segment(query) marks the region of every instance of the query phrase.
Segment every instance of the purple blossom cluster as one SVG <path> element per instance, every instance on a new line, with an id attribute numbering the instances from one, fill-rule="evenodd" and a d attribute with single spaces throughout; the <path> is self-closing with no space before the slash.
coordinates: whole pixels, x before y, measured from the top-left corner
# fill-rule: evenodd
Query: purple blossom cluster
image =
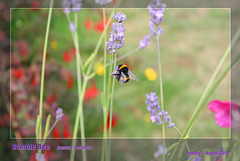
<path id="1" fill-rule="evenodd" d="M 118 78 L 118 74 L 120 74 L 118 70 L 119 67 L 117 66 L 114 71 L 114 72 L 111 73 L 112 76 L 114 76 L 114 78 Z"/>
<path id="2" fill-rule="evenodd" d="M 116 15 L 114 13 L 113 18 L 114 18 L 116 22 L 112 24 L 112 27 L 113 31 L 111 31 L 109 40 L 110 41 L 106 42 L 107 49 L 105 50 L 109 51 L 109 54 L 116 53 L 116 49 L 119 49 L 123 47 L 125 39 L 124 38 L 125 34 L 123 33 L 126 29 L 122 23 L 122 22 L 126 20 L 126 15 L 123 13 L 118 12 Z"/>
<path id="3" fill-rule="evenodd" d="M 113 1 L 111 0 L 96 0 L 94 1 L 102 6 L 104 6 Z"/>
<path id="4" fill-rule="evenodd" d="M 151 94 L 146 94 L 146 98 L 147 98 L 146 104 L 148 105 L 147 108 L 150 113 L 150 118 L 154 124 L 154 122 L 157 122 L 158 125 L 164 124 L 163 123 L 164 120 L 168 125 L 169 128 L 176 126 L 174 125 L 176 124 L 172 123 L 171 118 L 168 114 L 168 112 L 163 110 L 163 108 L 161 111 L 161 106 L 159 105 L 158 96 L 157 98 L 156 93 L 149 93 Z"/>
<path id="5" fill-rule="evenodd" d="M 82 6 L 82 0 L 63 0 L 62 5 L 63 3 L 63 8 L 64 8 L 63 12 L 67 15 L 69 23 L 69 27 L 71 31 L 71 32 L 75 32 L 76 31 L 76 27 L 75 27 L 73 22 L 70 19 L 69 12 L 70 14 L 71 9 L 71 7 L 73 12 L 77 12 L 80 11 L 80 10 Z"/>
<path id="6" fill-rule="evenodd" d="M 162 155 L 167 153 L 168 148 L 166 147 L 163 148 L 163 145 L 159 145 L 158 147 L 158 151 L 154 154 L 155 158 L 156 158 Z"/>
<path id="7" fill-rule="evenodd" d="M 80 11 L 80 10 L 82 6 L 82 0 L 63 0 L 62 4 L 64 9 L 64 11 L 62 11 L 66 14 L 69 14 L 71 10 L 70 11 L 71 7 L 73 12 L 77 12 Z"/>
<path id="8" fill-rule="evenodd" d="M 62 113 L 63 110 L 61 108 L 57 108 L 56 114 L 56 118 L 57 120 L 61 120 L 63 115 L 63 111 Z"/>
<path id="9" fill-rule="evenodd" d="M 149 44 L 150 46 L 151 35 L 153 34 L 150 34 L 146 36 L 139 42 L 138 50 L 139 48 L 139 50 L 144 48 L 148 46 Z"/>
<path id="10" fill-rule="evenodd" d="M 151 2 L 148 6 L 149 12 L 151 15 L 151 20 L 148 25 L 149 25 L 150 29 L 150 30 L 153 34 L 153 35 L 157 36 L 155 35 L 160 35 L 162 32 L 163 31 L 161 27 L 159 26 L 163 19 L 164 11 L 165 7 L 166 9 L 166 4 L 164 3 L 160 3 L 163 1 L 161 0 L 152 0 L 152 4 Z"/>
<path id="11" fill-rule="evenodd" d="M 42 161 L 46 161 L 45 160 L 44 154 L 41 154 L 39 159 L 39 154 L 37 152 L 35 155 L 36 160 Z"/>

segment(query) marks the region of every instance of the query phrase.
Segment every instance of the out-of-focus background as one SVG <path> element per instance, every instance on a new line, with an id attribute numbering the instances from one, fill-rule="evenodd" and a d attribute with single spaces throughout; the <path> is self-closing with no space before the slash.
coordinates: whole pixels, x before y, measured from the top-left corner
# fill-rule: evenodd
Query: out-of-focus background
<path id="1" fill-rule="evenodd" d="M 208 82 L 230 41 L 230 9 L 166 9 L 162 23 L 163 32 L 160 38 L 161 58 L 163 74 L 164 105 L 176 126 L 182 131 L 189 120 Z M 18 122 L 18 130 L 21 137 L 27 138 L 35 136 L 35 123 L 38 110 L 41 64 L 48 9 L 11 9 L 11 106 L 14 112 L 14 121 Z M 118 62 L 128 65 L 131 71 L 139 78 L 139 82 L 131 81 L 123 86 L 117 83 L 114 96 L 113 114 L 113 137 L 118 138 L 162 138 L 161 126 L 151 123 L 145 102 L 145 93 L 156 92 L 159 98 L 159 82 L 156 38 L 152 36 L 151 45 Z M 76 65 L 74 48 L 67 18 L 61 9 L 54 9 L 52 17 L 47 54 L 46 74 L 44 92 L 44 121 L 48 113 L 54 115 L 57 107 L 63 108 L 65 116 L 62 122 L 55 128 L 51 137 L 71 137 L 78 103 L 77 98 Z M 97 76 L 90 80 L 84 99 L 84 115 L 86 131 L 86 137 L 95 138 L 102 137 L 102 116 L 101 97 L 103 78 L 101 68 L 96 66 L 99 70 Z M 87 59 L 94 50 L 103 28 L 102 9 L 82 9 L 79 13 L 79 43 L 83 61 Z M 127 19 L 124 23 L 126 28 L 125 35 L 125 46 L 119 51 L 118 56 L 126 54 L 137 48 L 140 40 L 150 33 L 148 25 L 150 18 L 149 11 L 145 9 L 117 9 L 126 14 Z M 217 126 L 213 114 L 206 105 L 192 128 L 190 137 L 196 138 L 213 137 L 211 138 L 229 137 L 229 129 Z M 228 74 L 210 99 L 230 100 L 230 79 Z M 177 138 L 178 134 L 172 129 L 166 129 L 166 136 Z M 98 59 L 103 58 L 103 43 L 97 55 Z M 15 137 L 15 129 L 12 128 L 11 137 Z M 107 9 L 107 14 L 110 15 L 111 9 Z M 109 39 L 110 28 L 107 35 Z"/>
<path id="2" fill-rule="evenodd" d="M 230 28 L 232 37 L 239 26 L 239 1 L 218 1 L 184 1 L 167 1 L 167 7 L 162 25 L 164 31 L 160 38 L 161 55 L 163 67 L 165 108 L 169 111 L 173 121 L 182 132 L 193 111 L 200 96 L 221 56 L 229 44 L 229 34 Z M 2 160 L 34 160 L 36 151 L 11 151 L 12 143 L 19 144 L 35 144 L 35 140 L 23 139 L 8 139 L 17 137 L 28 138 L 34 137 L 34 131 L 35 117 L 37 112 L 39 95 L 39 84 L 44 37 L 47 19 L 47 10 L 37 9 L 42 7 L 46 8 L 50 5 L 48 0 L 32 0 L 26 1 L 18 0 L 6 1 L 2 0 L 0 4 L 0 85 L 1 94 L 0 99 L 0 155 Z M 115 90 L 120 93 L 115 93 L 116 97 L 114 111 L 113 137 L 135 138 L 126 140 L 112 140 L 112 160 L 150 160 L 158 149 L 158 145 L 162 144 L 161 140 L 144 139 L 135 139 L 139 137 L 152 138 L 161 136 L 161 126 L 153 125 L 149 120 L 145 103 L 145 94 L 154 91 L 158 93 L 159 89 L 157 77 L 153 82 L 148 79 L 154 79 L 154 71 L 150 77 L 145 75 L 145 69 L 152 68 L 157 74 L 158 72 L 156 60 L 156 43 L 153 37 L 150 46 L 127 58 L 122 61 L 131 67 L 132 72 L 140 78 L 140 82 L 132 81 L 123 86 L 117 85 Z M 68 160 L 70 155 L 70 151 L 56 151 L 56 145 L 71 145 L 71 140 L 60 140 L 56 138 L 71 138 L 75 114 L 71 111 L 76 110 L 77 101 L 74 50 L 71 35 L 65 15 L 59 10 L 54 9 L 48 48 L 47 72 L 44 100 L 45 115 L 49 113 L 54 114 L 57 106 L 62 106 L 65 113 L 62 124 L 58 126 L 50 136 L 55 139 L 46 141 L 51 145 L 51 150 L 43 152 L 47 160 Z M 231 150 L 233 146 L 231 142 L 235 142 L 237 135 L 232 136 L 232 141 L 216 140 L 217 137 L 229 137 L 228 129 L 218 127 L 213 119 L 214 115 L 205 106 L 192 129 L 190 136 L 196 138 L 202 137 L 214 139 L 200 140 L 196 139 L 188 141 L 190 148 L 203 151 L 218 151 L 224 146 Z M 85 98 L 84 109 L 88 126 L 86 132 L 88 137 L 102 137 L 102 122 L 100 100 L 100 96 L 102 76 L 98 75 L 88 86 L 88 93 Z M 100 8 L 95 10 L 81 10 L 79 14 L 81 18 L 79 34 L 85 36 L 80 41 L 82 54 L 86 59 L 93 49 L 101 33 L 103 25 Z M 140 40 L 149 33 L 148 23 L 150 16 L 146 9 L 130 9 L 125 11 L 129 19 L 125 22 L 126 29 L 126 44 L 118 55 L 123 55 L 136 48 Z M 232 100 L 239 103 L 239 62 L 232 68 L 231 83 L 232 90 L 231 94 Z M 229 75 L 209 100 L 220 99 L 229 101 Z M 101 140 L 88 140 L 86 145 L 93 145 L 94 151 L 88 151 L 88 160 L 96 160 L 101 154 Z M 11 94 L 12 98 L 11 104 L 9 95 L 10 67 L 9 62 L 10 56 L 9 52 L 10 44 L 10 11 L 11 13 L 11 46 L 12 62 L 11 66 L 12 74 Z M 206 8 L 211 7 L 224 8 L 231 7 L 231 16 L 228 9 L 170 9 L 180 7 L 199 7 Z M 136 4 L 132 1 L 119 1 L 121 7 L 135 8 Z M 239 40 L 232 50 L 232 57 L 239 53 Z M 167 136 L 177 138 L 177 134 L 173 129 L 167 129 Z M 149 1 L 138 1 L 137 5 L 144 8 L 148 5 Z M 89 2 L 96 5 L 93 1 L 83 1 L 85 8 L 92 7 Z M 62 1 L 55 1 L 54 6 L 60 8 Z M 166 140 L 166 146 L 170 147 L 174 140 Z M 10 107 L 14 109 L 11 120 L 9 115 Z M 76 155 L 77 160 L 81 160 L 81 152 Z M 218 156 L 211 157 L 205 156 L 207 161 Z M 10 123 L 12 128 L 10 136 L 9 129 Z M 102 46 L 98 58 L 103 52 Z M 108 6 L 114 7 L 114 2 Z M 231 18 L 231 28 L 228 24 Z M 29 8 L 24 10 L 16 8 Z M 239 160 L 237 155 L 234 160 Z M 77 145 L 81 145 L 80 141 Z"/>

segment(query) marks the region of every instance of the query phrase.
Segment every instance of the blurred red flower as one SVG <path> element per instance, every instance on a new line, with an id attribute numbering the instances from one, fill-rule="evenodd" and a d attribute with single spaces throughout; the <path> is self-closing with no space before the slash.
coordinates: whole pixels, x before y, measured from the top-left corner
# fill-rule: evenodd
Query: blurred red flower
<path id="1" fill-rule="evenodd" d="M 220 157 L 215 160 L 217 161 L 222 161 L 222 157 Z"/>
<path id="2" fill-rule="evenodd" d="M 1 28 L 0 31 L 0 41 L 3 41 L 5 39 L 5 35 L 3 30 Z"/>
<path id="3" fill-rule="evenodd" d="M 31 84 L 30 82 L 31 86 L 31 87 L 35 87 L 37 84 L 38 83 L 37 80 L 36 76 L 34 75 L 32 79 L 31 80 Z"/>
<path id="4" fill-rule="evenodd" d="M 67 63 L 71 61 L 72 59 L 72 58 L 69 52 L 64 52 L 63 57 L 63 61 Z"/>
<path id="5" fill-rule="evenodd" d="M 87 18 L 85 21 L 85 26 L 87 30 L 91 30 L 92 27 L 91 20 Z"/>
<path id="6" fill-rule="evenodd" d="M 74 81 L 72 77 L 70 76 L 68 79 L 68 89 L 72 89 L 74 84 Z"/>
<path id="7" fill-rule="evenodd" d="M 69 130 L 64 128 L 63 135 L 64 138 L 70 138 L 71 136 Z"/>
<path id="8" fill-rule="evenodd" d="M 37 0 L 33 0 L 31 4 L 31 6 L 34 10 L 38 10 L 40 5 L 40 2 Z"/>
<path id="9" fill-rule="evenodd" d="M 19 79 L 20 78 L 22 77 L 23 73 L 22 69 L 18 68 L 20 69 L 14 69 L 10 70 L 12 71 L 12 76 L 13 76 Z"/>
<path id="10" fill-rule="evenodd" d="M 19 40 L 16 45 L 18 49 L 19 49 L 22 56 L 25 57 L 27 56 L 29 52 L 29 48 L 27 42 L 24 40 Z"/>
<path id="11" fill-rule="evenodd" d="M 52 104 L 53 103 L 55 99 L 54 100 L 54 96 L 50 95 L 48 95 L 46 99 L 48 103 L 48 104 Z"/>
<path id="12" fill-rule="evenodd" d="M 113 113 L 112 116 L 112 128 L 114 128 L 118 123 L 119 118 L 117 114 L 115 113 Z M 110 114 L 108 114 L 107 125 L 107 132 L 109 130 L 110 122 Z"/>
<path id="13" fill-rule="evenodd" d="M 53 134 L 54 138 L 60 138 L 59 131 L 56 127 L 53 129 Z"/>
<path id="14" fill-rule="evenodd" d="M 74 48 L 71 49 L 71 54 L 74 56 L 76 56 L 76 49 Z"/>
<path id="15" fill-rule="evenodd" d="M 95 30 L 100 33 L 102 33 L 104 30 L 104 24 L 103 19 L 102 21 L 95 23 Z M 107 25 L 108 21 L 108 17 L 105 21 L 105 25 Z"/>
<path id="16" fill-rule="evenodd" d="M 63 116 L 64 124 L 63 137 L 66 138 L 70 138 L 71 137 L 71 133 L 69 131 L 69 120 L 67 115 L 65 115 Z"/>
<path id="17" fill-rule="evenodd" d="M 91 84 L 90 88 L 86 89 L 85 96 L 84 97 L 84 101 L 87 102 L 88 102 L 89 99 L 94 99 L 100 92 L 96 86 L 95 83 L 91 83 Z"/>

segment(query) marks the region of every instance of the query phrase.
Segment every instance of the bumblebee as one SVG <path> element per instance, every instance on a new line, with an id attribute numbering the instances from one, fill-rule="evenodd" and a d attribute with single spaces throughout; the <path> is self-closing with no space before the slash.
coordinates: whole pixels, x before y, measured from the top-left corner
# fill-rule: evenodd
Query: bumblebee
<path id="1" fill-rule="evenodd" d="M 122 85 L 128 82 L 129 82 L 130 79 L 137 81 L 139 81 L 137 77 L 128 69 L 127 65 L 125 65 L 121 64 L 117 66 L 117 69 L 115 74 L 113 74 L 115 77 L 120 83 Z"/>

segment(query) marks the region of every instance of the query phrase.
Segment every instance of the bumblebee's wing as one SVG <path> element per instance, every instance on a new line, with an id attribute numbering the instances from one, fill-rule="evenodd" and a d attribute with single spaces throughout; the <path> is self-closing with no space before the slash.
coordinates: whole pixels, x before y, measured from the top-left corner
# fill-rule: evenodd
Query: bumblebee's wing
<path id="1" fill-rule="evenodd" d="M 130 79 L 137 81 L 139 81 L 139 80 L 129 69 L 128 73 L 130 77 Z"/>
<path id="2" fill-rule="evenodd" d="M 126 75 L 123 74 L 123 72 L 121 72 L 121 75 L 119 80 L 121 85 L 123 85 L 126 81 Z"/>

